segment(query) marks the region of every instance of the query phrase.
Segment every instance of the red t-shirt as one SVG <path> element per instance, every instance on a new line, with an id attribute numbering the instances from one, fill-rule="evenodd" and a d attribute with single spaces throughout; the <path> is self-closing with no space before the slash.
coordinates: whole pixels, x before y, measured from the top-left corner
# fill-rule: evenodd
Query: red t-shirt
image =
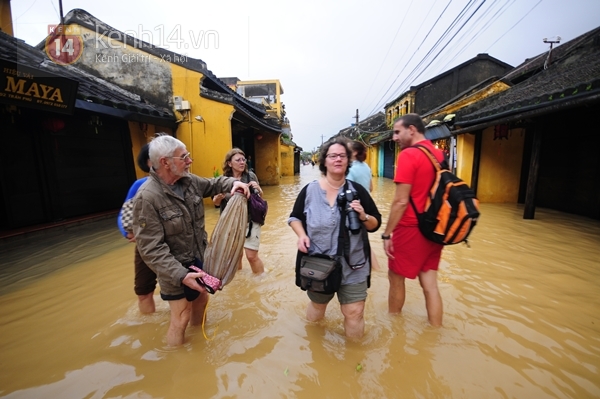
<path id="1" fill-rule="evenodd" d="M 398 154 L 394 182 L 412 185 L 410 195 L 414 202 L 419 212 L 422 212 L 425 205 L 428 193 L 435 178 L 435 169 L 427 155 L 419 148 L 410 147 L 403 150 Z M 397 226 L 417 226 L 418 223 L 416 215 L 410 202 Z M 436 149 L 429 140 L 423 140 L 417 144 L 426 146 L 433 153 L 440 163 L 444 160 L 444 153 L 440 150 Z"/>

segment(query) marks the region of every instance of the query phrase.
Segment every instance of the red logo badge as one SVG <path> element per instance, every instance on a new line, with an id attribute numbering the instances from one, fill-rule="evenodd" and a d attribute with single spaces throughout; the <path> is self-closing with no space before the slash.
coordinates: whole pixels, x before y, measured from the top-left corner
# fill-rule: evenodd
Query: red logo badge
<path id="1" fill-rule="evenodd" d="M 46 39 L 45 48 L 46 53 L 50 59 L 56 63 L 63 65 L 67 65 L 75 63 L 82 55 L 84 46 L 83 44 L 83 40 L 80 34 L 80 27 L 75 25 L 50 25 L 48 28 L 49 34 Z"/>

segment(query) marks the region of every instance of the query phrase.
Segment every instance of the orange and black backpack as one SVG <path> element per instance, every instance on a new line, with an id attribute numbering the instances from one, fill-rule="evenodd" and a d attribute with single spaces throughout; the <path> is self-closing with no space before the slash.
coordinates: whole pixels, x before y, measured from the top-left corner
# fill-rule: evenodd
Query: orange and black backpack
<path id="1" fill-rule="evenodd" d="M 418 220 L 418 225 L 421 232 L 427 239 L 442 245 L 451 245 L 466 242 L 480 215 L 479 204 L 474 192 L 468 185 L 449 170 L 446 160 L 441 164 L 427 147 L 418 144 L 413 146 L 420 149 L 432 162 L 435 172 L 435 179 L 429 192 L 423 213 L 419 213 L 412 199 L 410 201 Z"/>

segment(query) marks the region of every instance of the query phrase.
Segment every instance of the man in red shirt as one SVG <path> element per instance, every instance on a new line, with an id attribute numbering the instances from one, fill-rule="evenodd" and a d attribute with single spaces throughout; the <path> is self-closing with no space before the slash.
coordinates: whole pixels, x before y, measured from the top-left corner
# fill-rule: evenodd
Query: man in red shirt
<path id="1" fill-rule="evenodd" d="M 424 210 L 427 195 L 436 176 L 430 160 L 419 148 L 410 147 L 416 144 L 426 146 L 441 163 L 444 159 L 443 152 L 435 148 L 431 141 L 424 139 L 425 128 L 421 117 L 416 114 L 408 114 L 396 119 L 393 128 L 393 139 L 403 150 L 398 154 L 395 177 L 396 189 L 387 225 L 382 237 L 389 267 L 388 276 L 390 284 L 388 301 L 389 313 L 400 313 L 405 301 L 405 278 L 414 279 L 418 277 L 424 293 L 429 323 L 434 326 L 442 326 L 443 306 L 437 283 L 437 272 L 443 246 L 428 240 L 419 231 L 417 218 L 413 208 L 409 205 L 411 196 L 419 212 Z"/>

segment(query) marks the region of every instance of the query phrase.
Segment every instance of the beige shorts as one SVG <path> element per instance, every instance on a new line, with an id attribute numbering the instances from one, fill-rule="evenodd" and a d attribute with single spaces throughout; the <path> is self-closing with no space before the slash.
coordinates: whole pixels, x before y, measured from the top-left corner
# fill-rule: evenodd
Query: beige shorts
<path id="1" fill-rule="evenodd" d="M 252 230 L 250 236 L 245 239 L 244 248 L 253 250 L 258 251 L 260 242 L 261 230 L 261 225 L 257 223 L 253 222 L 252 225 Z M 248 227 L 246 230 L 246 237 L 248 234 Z"/>

